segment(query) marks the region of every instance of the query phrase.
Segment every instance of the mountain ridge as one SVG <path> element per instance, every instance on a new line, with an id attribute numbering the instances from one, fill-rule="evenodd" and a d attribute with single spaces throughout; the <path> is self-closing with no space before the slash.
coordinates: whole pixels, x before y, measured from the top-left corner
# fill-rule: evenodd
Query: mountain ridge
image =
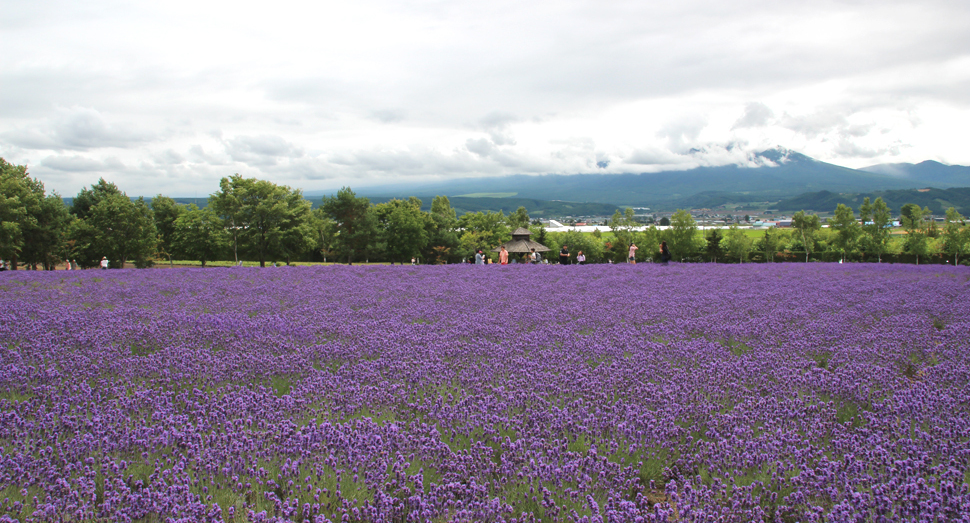
<path id="1" fill-rule="evenodd" d="M 916 164 L 883 164 L 897 167 L 888 175 L 889 168 L 874 165 L 863 169 L 853 169 L 823 162 L 792 150 L 779 147 L 760 152 L 753 157 L 762 166 L 746 167 L 732 164 L 714 167 L 700 167 L 679 171 L 664 171 L 656 173 L 511 175 L 500 177 L 468 178 L 418 184 L 391 184 L 354 189 L 359 195 L 371 197 L 404 197 L 416 194 L 443 194 L 451 197 L 465 194 L 486 193 L 515 193 L 515 197 L 539 200 L 602 203 L 624 206 L 666 207 L 691 198 L 703 192 L 742 195 L 750 201 L 784 200 L 805 193 L 825 190 L 837 193 L 853 193 L 920 188 L 930 186 L 944 188 L 970 185 L 970 167 L 942 165 L 937 162 Z M 320 196 L 332 194 L 325 191 L 306 192 L 307 196 Z"/>

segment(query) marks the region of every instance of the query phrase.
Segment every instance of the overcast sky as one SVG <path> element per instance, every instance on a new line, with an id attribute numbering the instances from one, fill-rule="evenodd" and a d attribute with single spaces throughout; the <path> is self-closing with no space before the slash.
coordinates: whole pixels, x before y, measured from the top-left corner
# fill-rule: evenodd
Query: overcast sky
<path id="1" fill-rule="evenodd" d="M 851 167 L 928 160 L 970 165 L 970 3 L 966 0 L 793 0 L 567 1 L 414 1 L 221 2 L 168 0 L 164 2 L 5 0 L 0 15 L 0 157 L 24 165 L 50 189 L 70 197 L 102 176 L 132 195 L 206 196 L 217 189 L 219 179 L 237 172 L 310 191 L 442 178 L 509 174 L 642 172 L 731 163 L 751 164 L 751 152 L 780 145 L 832 163 Z"/>

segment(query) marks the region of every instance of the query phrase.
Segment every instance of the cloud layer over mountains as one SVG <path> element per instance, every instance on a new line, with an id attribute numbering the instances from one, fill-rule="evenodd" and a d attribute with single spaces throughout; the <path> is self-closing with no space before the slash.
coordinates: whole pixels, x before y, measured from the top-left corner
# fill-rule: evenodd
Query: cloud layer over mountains
<path id="1" fill-rule="evenodd" d="M 846 167 L 930 159 L 970 164 L 961 124 L 970 117 L 970 4 L 962 0 L 813 2 L 767 0 L 656 2 L 391 2 L 172 2 L 133 4 L 108 0 L 36 2 L 9 0 L 0 14 L 0 34 L 6 50 L 0 57 L 0 156 L 25 164 L 51 188 L 70 196 L 103 175 L 131 194 L 205 195 L 216 189 L 218 178 L 237 172 L 311 190 L 444 177 L 542 173 L 645 172 L 757 161 L 751 153 L 779 144 Z"/>

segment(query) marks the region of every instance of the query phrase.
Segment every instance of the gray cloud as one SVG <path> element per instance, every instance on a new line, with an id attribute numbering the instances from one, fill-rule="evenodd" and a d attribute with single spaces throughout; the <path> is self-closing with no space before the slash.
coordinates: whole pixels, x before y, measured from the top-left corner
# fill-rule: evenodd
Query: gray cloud
<path id="1" fill-rule="evenodd" d="M 154 138 L 154 134 L 141 130 L 130 124 L 109 123 L 97 110 L 86 108 L 72 108 L 58 111 L 53 118 L 37 126 L 4 133 L 3 138 L 9 142 L 28 149 L 69 150 L 85 150 L 109 147 L 127 147 L 146 142 Z"/>
<path id="2" fill-rule="evenodd" d="M 406 117 L 406 111 L 399 109 L 379 109 L 371 113 L 371 118 L 383 123 L 395 123 L 404 121 Z"/>
<path id="3" fill-rule="evenodd" d="M 296 146 L 279 136 L 271 135 L 263 135 L 259 136 L 239 136 L 226 140 L 226 150 L 232 160 L 256 166 L 269 166 L 276 165 L 282 158 L 298 158 L 304 156 L 305 152 L 302 148 Z"/>
<path id="4" fill-rule="evenodd" d="M 167 149 L 154 155 L 154 161 L 159 164 L 168 165 L 174 165 L 181 164 L 187 160 L 184 156 L 172 149 Z"/>
<path id="5" fill-rule="evenodd" d="M 465 144 L 466 148 L 471 152 L 483 157 L 492 157 L 498 150 L 492 142 L 484 138 L 479 139 L 468 139 Z"/>
<path id="6" fill-rule="evenodd" d="M 98 172 L 107 170 L 109 166 L 105 162 L 78 155 L 70 156 L 48 156 L 41 161 L 41 165 L 55 170 L 73 172 Z M 121 166 L 119 161 L 118 163 L 110 166 L 115 167 Z"/>
<path id="7" fill-rule="evenodd" d="M 902 144 L 896 143 L 890 144 L 883 147 L 874 148 L 861 146 L 855 142 L 848 136 L 843 136 L 838 140 L 836 145 L 833 149 L 834 154 L 840 157 L 865 158 L 875 158 L 885 156 L 898 156 L 903 148 Z"/>
<path id="8" fill-rule="evenodd" d="M 774 116 L 774 112 L 769 107 L 762 103 L 758 102 L 752 102 L 747 104 L 744 114 L 735 123 L 732 129 L 763 127 L 767 125 Z"/>

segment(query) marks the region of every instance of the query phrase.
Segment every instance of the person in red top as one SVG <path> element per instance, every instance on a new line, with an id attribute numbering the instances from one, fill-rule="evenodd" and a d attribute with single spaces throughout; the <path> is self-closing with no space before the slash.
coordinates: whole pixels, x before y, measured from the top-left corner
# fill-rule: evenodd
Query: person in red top
<path id="1" fill-rule="evenodd" d="M 503 245 L 500 252 L 500 261 L 501 265 L 507 265 L 508 263 L 508 253 L 505 247 Z"/>

